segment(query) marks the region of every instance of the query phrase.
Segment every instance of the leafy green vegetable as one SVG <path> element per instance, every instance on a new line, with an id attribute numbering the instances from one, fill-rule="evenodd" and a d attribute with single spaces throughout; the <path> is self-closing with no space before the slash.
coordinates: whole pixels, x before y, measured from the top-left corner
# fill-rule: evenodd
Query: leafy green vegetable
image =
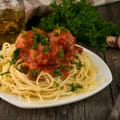
<path id="1" fill-rule="evenodd" d="M 2 55 L 0 55 L 0 58 L 4 59 L 4 56 Z"/>
<path id="2" fill-rule="evenodd" d="M 59 33 L 57 32 L 55 32 L 54 36 L 59 36 Z"/>
<path id="3" fill-rule="evenodd" d="M 25 31 L 23 29 L 21 33 L 22 33 L 22 38 L 24 38 L 25 40 L 26 36 Z"/>
<path id="4" fill-rule="evenodd" d="M 54 76 L 57 76 L 55 77 L 60 76 L 62 75 L 60 71 L 61 70 L 54 70 Z"/>
<path id="5" fill-rule="evenodd" d="M 8 70 L 7 72 L 1 73 L 0 74 L 0 75 L 4 75 L 10 73 Z"/>
<path id="6" fill-rule="evenodd" d="M 36 39 L 32 40 L 34 41 L 33 45 L 31 47 L 32 49 L 36 49 L 37 47 L 37 43 Z"/>
<path id="7" fill-rule="evenodd" d="M 14 51 L 13 56 L 13 57 L 11 61 L 11 64 L 15 64 L 17 62 L 19 55 L 20 49 L 18 48 Z"/>
<path id="8" fill-rule="evenodd" d="M 41 40 L 41 44 L 44 45 L 48 44 L 48 38 L 47 37 L 42 39 Z"/>
<path id="9" fill-rule="evenodd" d="M 25 73 L 27 73 L 27 68 L 25 68 L 21 63 L 20 68 L 20 72 Z"/>
<path id="10" fill-rule="evenodd" d="M 78 59 L 80 58 L 76 55 L 73 56 L 77 59 Z"/>
<path id="11" fill-rule="evenodd" d="M 34 33 L 36 29 L 37 28 L 32 26 L 32 32 Z"/>
<path id="12" fill-rule="evenodd" d="M 33 80 L 36 78 L 34 77 L 40 74 L 40 71 L 38 70 L 34 70 L 34 69 L 30 71 L 30 79 Z"/>
<path id="13" fill-rule="evenodd" d="M 76 64 L 77 68 L 80 68 L 84 66 L 80 61 L 78 62 L 73 62 L 73 64 Z"/>
<path id="14" fill-rule="evenodd" d="M 45 47 L 44 45 L 43 52 L 46 53 L 51 49 L 51 46 L 50 45 L 46 45 Z"/>
<path id="15" fill-rule="evenodd" d="M 38 44 L 38 42 L 39 44 L 42 38 L 42 35 L 40 34 L 34 34 L 34 41 L 33 39 L 34 42 L 32 46 L 31 47 L 32 49 L 36 49 Z"/>
<path id="16" fill-rule="evenodd" d="M 102 19 L 98 13 L 95 7 L 92 6 L 86 3 L 85 0 L 81 0 L 80 2 L 75 3 L 74 0 L 62 0 L 62 2 L 59 6 L 55 1 L 52 5 L 51 3 L 51 7 L 55 10 L 52 13 L 47 16 L 43 17 L 40 21 L 39 26 L 41 28 L 47 32 L 49 32 L 58 26 L 62 26 L 65 28 L 69 29 L 77 39 L 79 41 L 77 42 L 82 42 L 90 44 L 93 47 L 99 50 L 104 50 L 108 47 L 106 43 L 106 37 L 111 35 L 115 35 L 116 36 L 120 35 L 120 28 L 116 25 L 113 23 Z"/>
<path id="17" fill-rule="evenodd" d="M 11 72 L 9 71 L 11 66 L 11 61 L 8 69 L 6 72 L 1 72 L 0 75 L 2 76 Z"/>
<path id="18" fill-rule="evenodd" d="M 58 87 L 59 87 L 59 83 L 55 81 L 54 82 L 55 86 Z"/>
<path id="19" fill-rule="evenodd" d="M 60 49 L 58 53 L 58 57 L 61 58 L 65 57 L 64 56 L 64 50 Z"/>
<path id="20" fill-rule="evenodd" d="M 71 89 L 69 89 L 73 92 L 77 90 L 78 89 L 80 89 L 84 87 L 82 86 L 81 85 L 72 83 L 71 85 Z"/>
<path id="21" fill-rule="evenodd" d="M 36 49 L 38 44 L 41 43 L 43 45 L 49 44 L 48 43 L 48 38 L 46 37 L 44 37 L 40 34 L 35 34 L 34 32 L 34 40 L 32 41 L 34 41 L 32 46 L 31 47 L 32 49 Z M 35 28 L 34 27 L 34 29 L 35 29 Z"/>
<path id="22" fill-rule="evenodd" d="M 68 70 L 69 69 L 66 65 L 62 64 L 60 67 L 61 70 Z"/>

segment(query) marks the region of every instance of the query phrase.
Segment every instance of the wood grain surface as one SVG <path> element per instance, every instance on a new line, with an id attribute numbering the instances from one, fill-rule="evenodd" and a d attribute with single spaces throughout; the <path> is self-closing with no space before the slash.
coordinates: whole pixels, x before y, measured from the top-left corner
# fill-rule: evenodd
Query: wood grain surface
<path id="1" fill-rule="evenodd" d="M 6 102 L 2 100 L 0 100 L 0 120 L 107 120 L 108 117 L 119 94 L 119 90 L 117 86 L 120 81 L 120 50 L 116 49 L 108 49 L 105 53 L 101 52 L 98 52 L 89 47 L 84 45 L 86 47 L 94 52 L 102 58 L 107 64 L 110 68 L 112 72 L 113 76 L 113 80 L 111 84 L 103 90 L 97 94 L 85 100 L 70 104 L 58 107 L 42 109 L 21 109 L 11 105 Z M 102 18 L 109 20 L 112 20 L 120 26 L 120 2 L 117 2 L 115 3 L 103 6 L 100 6 L 97 8 Z M 33 19 L 26 25 L 28 26 L 32 25 L 34 21 L 36 22 L 33 17 Z"/>

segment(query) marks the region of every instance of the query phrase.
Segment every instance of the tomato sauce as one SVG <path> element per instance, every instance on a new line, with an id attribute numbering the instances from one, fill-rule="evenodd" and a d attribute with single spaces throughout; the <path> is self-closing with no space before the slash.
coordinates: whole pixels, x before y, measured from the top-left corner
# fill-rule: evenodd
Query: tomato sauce
<path id="1" fill-rule="evenodd" d="M 19 58 L 23 62 L 23 66 L 28 70 L 27 72 L 29 76 L 31 70 L 36 70 L 40 71 L 42 70 L 49 73 L 54 76 L 57 72 L 58 75 L 60 73 L 58 71 L 62 72 L 60 74 L 66 77 L 67 76 L 68 76 L 70 69 L 68 69 L 71 65 L 71 61 L 75 60 L 74 59 L 74 55 L 78 52 L 80 53 L 82 52 L 82 48 L 79 48 L 75 46 L 75 42 L 76 42 L 75 38 L 71 33 L 70 31 L 66 30 L 64 30 L 56 29 L 49 33 L 48 34 L 43 31 L 39 29 L 35 29 L 34 31 L 25 31 L 23 36 L 22 33 L 17 37 L 16 44 L 15 42 L 16 47 L 20 49 Z"/>

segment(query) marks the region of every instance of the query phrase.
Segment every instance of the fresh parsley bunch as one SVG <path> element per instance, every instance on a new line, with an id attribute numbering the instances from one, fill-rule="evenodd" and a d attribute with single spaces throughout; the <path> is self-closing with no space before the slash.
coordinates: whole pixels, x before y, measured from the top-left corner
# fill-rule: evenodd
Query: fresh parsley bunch
<path id="1" fill-rule="evenodd" d="M 113 23 L 102 19 L 98 13 L 95 7 L 91 6 L 91 5 L 86 3 L 85 0 L 81 0 L 80 2 L 75 3 L 74 0 L 62 0 L 62 3 L 58 5 L 56 2 L 52 3 L 51 6 L 54 11 L 50 14 L 40 19 L 40 22 L 39 27 L 48 32 L 52 30 L 58 26 L 62 26 L 70 30 L 77 39 L 78 42 L 82 42 L 87 43 L 93 47 L 99 50 L 104 50 L 108 47 L 106 43 L 106 37 L 112 35 L 116 35 L 114 36 L 120 35 L 120 28 L 116 25 Z"/>

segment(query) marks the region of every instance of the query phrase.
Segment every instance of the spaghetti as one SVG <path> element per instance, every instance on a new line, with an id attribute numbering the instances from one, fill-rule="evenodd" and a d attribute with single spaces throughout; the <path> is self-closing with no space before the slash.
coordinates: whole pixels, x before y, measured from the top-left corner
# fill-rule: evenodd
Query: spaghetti
<path id="1" fill-rule="evenodd" d="M 45 64 L 40 63 L 40 70 L 38 71 L 36 75 L 34 70 L 32 78 L 30 76 L 30 68 L 26 67 L 26 63 L 25 62 L 23 56 L 21 54 L 23 53 L 20 53 L 19 57 L 17 57 L 17 61 L 14 63 L 12 63 L 13 59 L 13 55 L 17 45 L 14 44 L 4 43 L 2 47 L 0 62 L 0 82 L 1 88 L 0 86 L 0 91 L 14 94 L 18 96 L 21 98 L 26 100 L 30 102 L 35 100 L 39 100 L 41 102 L 60 99 L 64 97 L 71 96 L 78 94 L 87 92 L 95 88 L 96 84 L 96 71 L 95 67 L 90 58 L 89 55 L 82 50 L 82 52 L 78 52 L 78 51 L 74 53 L 74 59 L 68 64 L 67 65 L 68 61 L 63 62 L 63 60 L 58 60 L 60 65 L 56 67 L 57 61 L 51 63 L 51 65 L 49 62 Z M 27 72 L 24 71 L 24 72 L 20 70 L 21 64 L 24 65 L 21 67 L 25 67 L 27 68 Z M 64 57 L 65 57 L 67 53 L 64 53 Z M 53 71 L 53 68 L 56 69 L 56 71 Z M 65 65 L 67 66 L 65 69 Z M 45 69 L 47 66 L 47 70 Z M 59 72 L 61 69 L 61 73 Z M 30 63 L 28 64 L 31 64 L 31 60 Z M 50 65 L 48 66 L 49 63 Z"/>

